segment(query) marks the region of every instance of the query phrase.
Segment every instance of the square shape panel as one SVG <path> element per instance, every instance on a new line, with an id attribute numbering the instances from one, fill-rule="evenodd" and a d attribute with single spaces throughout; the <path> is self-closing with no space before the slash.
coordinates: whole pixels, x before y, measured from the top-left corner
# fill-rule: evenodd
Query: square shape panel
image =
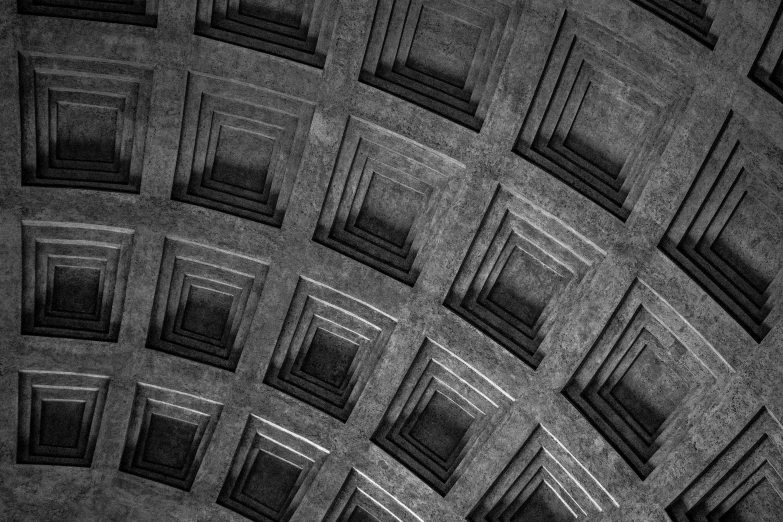
<path id="1" fill-rule="evenodd" d="M 668 507 L 666 511 L 674 522 L 693 522 L 705 520 L 727 522 L 770 522 L 780 520 L 783 515 L 783 479 L 779 471 L 783 463 L 780 442 L 783 430 L 777 419 L 763 406 L 737 435 Z"/>
<path id="2" fill-rule="evenodd" d="M 781 151 L 771 140 L 752 126 L 740 115 L 732 111 L 728 116 L 698 175 L 659 246 L 666 254 L 718 302 L 757 342 L 761 342 L 781 314 L 781 289 L 783 285 L 783 192 L 780 188 L 779 179 Z"/>
<path id="3" fill-rule="evenodd" d="M 140 189 L 153 78 L 153 68 L 137 64 L 31 53 L 19 53 L 21 109 L 22 150 L 22 184 L 105 190 L 138 193 Z"/>
<path id="4" fill-rule="evenodd" d="M 98 268 L 83 266 L 55 265 L 54 270 L 54 277 L 52 285 L 52 310 L 56 312 L 92 315 L 96 314 L 101 302 L 101 289 L 102 271 Z"/>
<path id="5" fill-rule="evenodd" d="M 189 72 L 177 164 L 172 195 L 173 199 L 206 207 L 277 227 L 281 226 L 306 145 L 315 104 L 255 86 L 196 73 Z"/>
<path id="6" fill-rule="evenodd" d="M 397 459 L 444 497 L 460 476 L 481 444 L 504 417 L 513 399 L 493 383 L 451 352 L 426 338 L 414 361 L 372 438 L 373 442 Z"/>
<path id="7" fill-rule="evenodd" d="M 242 255 L 183 240 L 167 237 L 164 242 L 163 255 L 147 340 L 148 347 L 232 371 L 236 369 L 251 323 L 256 311 L 269 267 L 265 262 Z"/>
<path id="8" fill-rule="evenodd" d="M 332 0 L 199 0 L 195 30 L 195 34 L 263 52 L 322 69 L 332 41 L 335 21 L 336 3 Z"/>
<path id="9" fill-rule="evenodd" d="M 58 102 L 56 112 L 57 139 L 55 149 L 56 159 L 101 163 L 114 163 L 119 117 L 119 111 L 116 107 L 65 102 Z"/>
<path id="10" fill-rule="evenodd" d="M 391 132 L 352 116 L 348 122 L 330 184 L 313 239 L 409 285 L 414 285 L 425 263 L 427 246 L 438 224 L 439 216 L 447 202 L 451 200 L 464 169 L 464 165 Z"/>
<path id="11" fill-rule="evenodd" d="M 70 399 L 65 400 L 55 399 L 45 399 L 41 401 L 40 410 L 41 415 L 39 445 L 61 448 L 74 448 L 78 447 L 81 436 L 82 421 L 86 410 L 86 401 Z"/>
<path id="12" fill-rule="evenodd" d="M 716 45 L 718 36 L 711 31 L 714 18 L 721 0 L 630 0 L 661 18 L 712 50 Z"/>
<path id="13" fill-rule="evenodd" d="M 499 186 L 443 305 L 449 308 L 535 369 L 545 355 L 539 348 L 555 321 L 559 310 L 580 282 L 604 256 L 604 252 L 555 218 L 523 199 Z"/>
<path id="14" fill-rule="evenodd" d="M 692 89 L 672 70 L 590 20 L 568 12 L 564 14 L 553 46 L 514 147 L 515 152 L 573 188 L 623 221 L 627 220 L 653 172 L 657 160 L 667 145 L 675 124 L 689 99 Z"/>
<path id="15" fill-rule="evenodd" d="M 547 428 L 539 424 L 533 430 L 511 461 L 467 517 L 470 522 L 567 522 L 591 517 L 612 507 L 619 507 L 618 503 L 595 478 Z"/>
<path id="16" fill-rule="evenodd" d="M 422 518 L 418 516 L 398 500 L 399 496 L 395 496 L 391 493 L 392 489 L 385 489 L 362 472 L 352 468 L 322 522 L 421 522 Z"/>
<path id="17" fill-rule="evenodd" d="M 783 103 L 783 24 L 781 24 L 781 16 L 783 16 L 783 4 L 781 4 L 775 14 L 763 44 L 748 75 L 750 79 L 777 99 Z"/>
<path id="18" fill-rule="evenodd" d="M 18 13 L 25 14 L 62 17 L 86 20 L 93 20 L 114 23 L 132 24 L 153 27 L 157 27 L 158 0 L 17 0 Z"/>
<path id="19" fill-rule="evenodd" d="M 295 512 L 329 454 L 328 450 L 282 427 L 250 414 L 217 503 L 257 522 L 287 522 Z"/>
<path id="20" fill-rule="evenodd" d="M 190 490 L 223 409 L 222 404 L 196 396 L 143 383 L 137 383 L 133 405 L 120 467 L 121 471 L 159 482 L 186 491 Z"/>
<path id="21" fill-rule="evenodd" d="M 671 307 L 644 283 L 638 280 L 633 283 L 602 334 L 562 392 L 617 450 L 640 477 L 645 480 L 655 468 L 675 447 L 689 411 L 698 411 L 697 400 L 719 392 L 728 381 L 731 370 L 720 355 Z"/>
<path id="22" fill-rule="evenodd" d="M 481 129 L 495 91 L 500 73 L 508 55 L 521 14 L 521 6 L 505 0 L 381 0 L 377 6 L 369 41 L 360 75 L 360 81 L 394 94 L 476 131 Z"/>
<path id="23" fill-rule="evenodd" d="M 90 467 L 102 419 L 110 378 L 105 376 L 58 372 L 24 370 L 19 372 L 18 396 L 19 400 L 18 415 L 17 464 L 39 464 Z"/>
<path id="24" fill-rule="evenodd" d="M 473 415 L 456 402 L 437 390 L 431 396 L 411 427 L 408 436 L 417 442 L 440 459 L 445 461 L 458 449 L 460 441 L 464 438 L 475 419 Z"/>
<path id="25" fill-rule="evenodd" d="M 292 395 L 344 422 L 348 419 L 381 356 L 396 325 L 396 320 L 380 311 L 336 290 L 301 276 L 297 285 L 280 335 L 264 379 L 265 383 Z"/>
<path id="26" fill-rule="evenodd" d="M 26 335 L 40 335 L 114 342 L 118 340 L 134 234 L 132 230 L 84 224 L 22 221 L 23 269 L 22 333 Z"/>
<path id="27" fill-rule="evenodd" d="M 349 376 L 353 362 L 360 348 L 358 343 L 319 327 L 313 335 L 310 346 L 302 362 L 300 370 L 304 373 L 334 388 L 339 388 Z"/>
<path id="28" fill-rule="evenodd" d="M 181 469 L 186 465 L 189 451 L 198 430 L 198 424 L 159 414 L 153 413 L 149 420 L 145 449 L 142 459 L 143 462 L 174 469 Z"/>

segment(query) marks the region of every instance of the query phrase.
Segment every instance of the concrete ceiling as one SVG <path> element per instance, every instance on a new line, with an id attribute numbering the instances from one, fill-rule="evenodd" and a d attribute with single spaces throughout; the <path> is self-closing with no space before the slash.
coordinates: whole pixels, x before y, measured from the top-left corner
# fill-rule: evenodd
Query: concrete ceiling
<path id="1" fill-rule="evenodd" d="M 783 265 L 783 25 L 776 0 L 1 0 L 0 5 L 0 422 L 0 519 L 4 521 L 225 520 L 358 522 L 783 521 Z"/>

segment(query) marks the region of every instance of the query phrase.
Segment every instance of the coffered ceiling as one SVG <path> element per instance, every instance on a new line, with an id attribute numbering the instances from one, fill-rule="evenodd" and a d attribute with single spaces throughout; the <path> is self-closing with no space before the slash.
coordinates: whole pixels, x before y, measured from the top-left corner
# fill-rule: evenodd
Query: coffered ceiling
<path id="1" fill-rule="evenodd" d="M 0 0 L 0 422 L 0 520 L 14 521 L 509 522 L 778 522 L 783 519 L 783 254 L 783 5 L 771 0 Z"/>

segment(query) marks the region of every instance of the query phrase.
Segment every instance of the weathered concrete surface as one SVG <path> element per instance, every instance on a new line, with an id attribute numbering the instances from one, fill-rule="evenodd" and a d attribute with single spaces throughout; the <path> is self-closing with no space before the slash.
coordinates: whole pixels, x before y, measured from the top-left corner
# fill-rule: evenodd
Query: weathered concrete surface
<path id="1" fill-rule="evenodd" d="M 291 521 L 338 520 L 353 487 L 360 487 L 402 520 L 499 520 L 495 506 L 530 463 L 559 470 L 563 491 L 574 497 L 566 510 L 556 494 L 518 498 L 518 517 L 579 515 L 579 520 L 638 521 L 692 520 L 703 500 L 731 521 L 782 520 L 780 491 L 783 392 L 783 110 L 775 67 L 783 46 L 774 23 L 777 1 L 682 0 L 714 22 L 698 39 L 637 4 L 675 5 L 674 0 L 424 2 L 420 32 L 385 40 L 375 14 L 400 13 L 387 0 L 333 0 L 319 16 L 318 45 L 298 49 L 207 25 L 212 2 L 157 0 L 157 26 L 131 25 L 106 7 L 105 21 L 17 13 L 17 1 L 1 0 L 0 5 L 0 421 L 0 520 L 245 520 L 224 502 L 253 443 L 246 429 L 250 414 L 276 426 L 262 431 L 279 445 L 266 449 L 285 459 L 283 445 L 318 463 L 290 502 Z M 89 467 L 24 463 L 23 451 L 62 460 L 75 409 L 53 401 L 60 413 L 35 424 L 34 393 L 19 393 L 20 371 L 98 374 L 111 378 Z M 139 474 L 132 458 L 145 410 L 137 382 L 181 393 L 160 395 L 175 428 L 170 438 L 153 433 L 143 462 L 175 460 L 191 440 L 182 407 L 212 415 L 195 456 L 189 492 Z M 112 249 L 86 250 L 103 226 L 134 231 L 126 274 L 101 296 L 91 289 Z M 84 223 L 66 250 L 23 249 L 23 222 Z M 106 340 L 77 334 L 96 299 L 101 306 L 125 284 L 116 340 L 106 322 Z M 155 327 L 192 352 L 148 348 L 156 293 L 164 285 L 193 298 L 168 297 L 173 311 Z M 291 24 L 295 3 L 243 0 L 245 16 L 267 12 L 265 24 Z M 206 246 L 187 257 L 202 262 L 161 270 L 166 236 Z M 272 502 L 293 489 L 281 466 L 246 489 Z M 233 372 L 194 354 L 211 348 L 241 352 Z M 278 382 L 307 371 L 315 384 L 295 397 Z M 321 334 L 308 336 L 307 296 L 328 303 L 311 313 L 323 319 Z M 45 290 L 49 280 L 54 307 L 35 316 L 35 283 Z M 446 386 L 410 412 L 431 375 Z M 212 190 L 188 197 L 193 174 L 213 179 Z M 212 99 L 193 104 L 195 73 L 201 73 Z M 385 45 L 388 56 L 403 56 L 397 70 L 375 68 Z M 314 358 L 281 370 L 288 357 L 309 348 Z M 767 480 L 745 497 L 731 491 L 763 476 Z M 24 57 L 47 55 L 34 76 Z M 126 120 L 121 140 L 110 135 L 120 113 Z M 299 293 L 300 278 L 329 289 Z M 127 170 L 130 182 L 104 183 Z M 31 450 L 29 435 L 51 447 Z M 532 458 L 541 447 L 549 453 L 543 462 Z M 345 393 L 347 374 L 360 382 Z M 753 471 L 766 458 L 773 468 Z M 354 353 L 367 355 L 355 370 Z M 480 32 L 497 26 L 496 38 Z"/>

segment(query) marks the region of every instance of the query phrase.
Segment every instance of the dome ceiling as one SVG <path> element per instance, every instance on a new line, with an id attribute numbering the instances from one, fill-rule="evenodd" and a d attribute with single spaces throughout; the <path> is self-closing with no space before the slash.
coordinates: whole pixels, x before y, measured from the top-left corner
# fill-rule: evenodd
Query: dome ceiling
<path id="1" fill-rule="evenodd" d="M 0 519 L 9 521 L 94 520 L 358 522 L 783 521 L 783 216 L 783 24 L 779 2 L 728 0 L 79 0 L 1 0 L 0 10 L 0 147 L 2 248 L 0 252 Z"/>

